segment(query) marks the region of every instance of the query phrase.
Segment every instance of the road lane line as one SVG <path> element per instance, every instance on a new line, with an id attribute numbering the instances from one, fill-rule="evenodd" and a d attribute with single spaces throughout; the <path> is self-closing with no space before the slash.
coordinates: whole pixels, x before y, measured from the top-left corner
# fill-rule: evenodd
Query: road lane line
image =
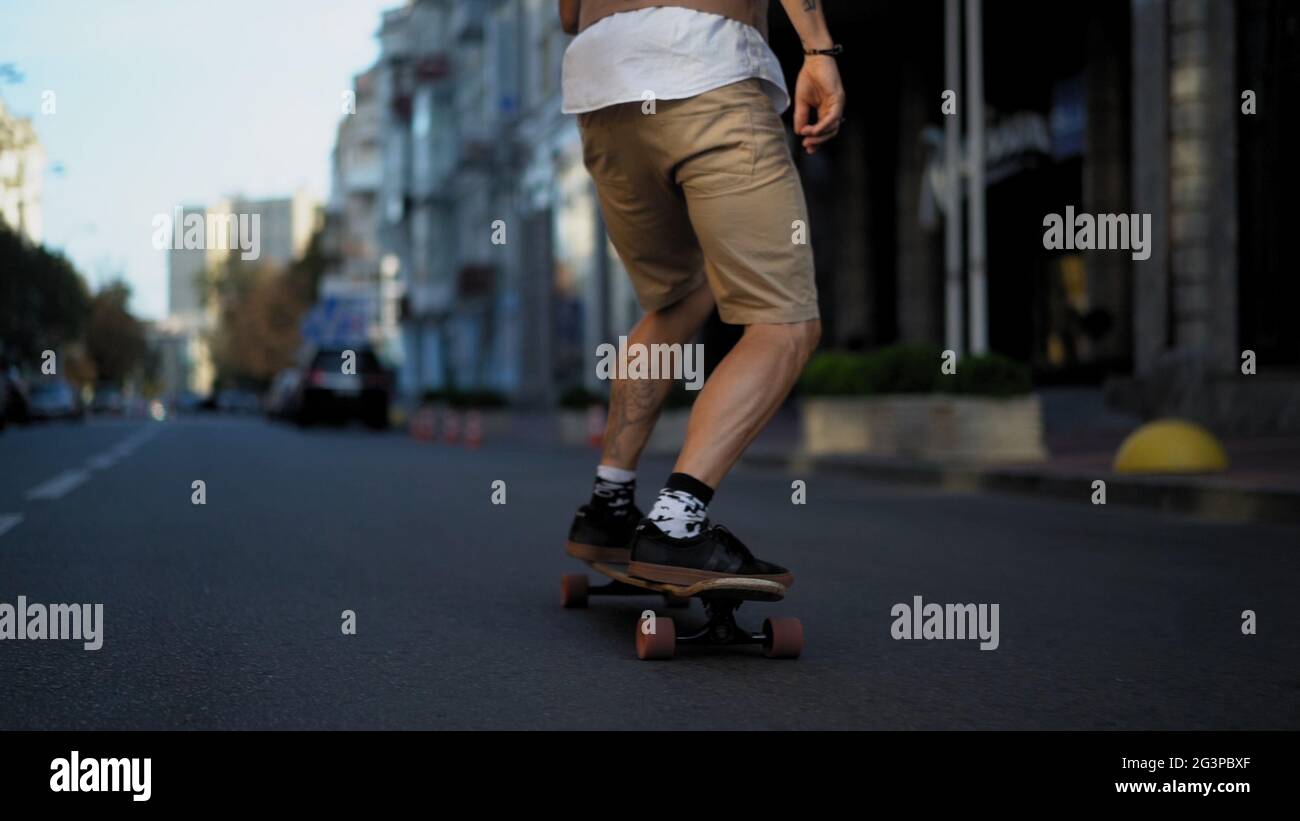
<path id="1" fill-rule="evenodd" d="M 157 429 L 149 428 L 143 431 L 135 433 L 122 440 L 104 453 L 88 459 L 86 463 L 87 467 L 94 470 L 104 470 L 113 466 L 116 462 L 129 456 L 157 433 Z"/>
<path id="2" fill-rule="evenodd" d="M 87 466 L 95 470 L 104 470 L 112 466 L 116 463 L 116 459 L 112 454 L 106 453 L 93 457 L 87 461 Z"/>
<path id="3" fill-rule="evenodd" d="M 79 469 L 72 469 L 60 474 L 29 491 L 25 497 L 29 500 L 57 500 L 86 481 L 90 477 L 86 471 Z"/>
<path id="4" fill-rule="evenodd" d="M 2 535 L 23 521 L 23 516 L 20 514 L 0 514 L 0 535 Z"/>

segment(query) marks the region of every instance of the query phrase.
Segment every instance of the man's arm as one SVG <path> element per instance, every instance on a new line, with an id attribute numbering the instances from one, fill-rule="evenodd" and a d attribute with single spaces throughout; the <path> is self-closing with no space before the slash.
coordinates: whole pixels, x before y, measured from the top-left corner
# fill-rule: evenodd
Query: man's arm
<path id="1" fill-rule="evenodd" d="M 580 0 L 559 0 L 558 4 L 562 30 L 568 34 L 575 34 L 578 32 L 579 20 Z"/>
<path id="2" fill-rule="evenodd" d="M 815 153 L 818 147 L 838 134 L 844 110 L 845 97 L 835 57 L 822 55 L 807 55 L 796 82 L 794 126 L 795 133 L 802 138 L 803 147 L 810 154 Z M 780 0 L 784 9 L 800 38 L 805 50 L 830 48 L 834 45 L 818 0 Z M 810 122 L 811 112 L 816 110 L 816 122 Z"/>

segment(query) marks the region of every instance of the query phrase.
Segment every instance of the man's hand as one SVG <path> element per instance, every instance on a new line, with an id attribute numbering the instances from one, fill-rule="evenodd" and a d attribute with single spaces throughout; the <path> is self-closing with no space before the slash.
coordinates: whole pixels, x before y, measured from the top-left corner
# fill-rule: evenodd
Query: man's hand
<path id="1" fill-rule="evenodd" d="M 796 81 L 794 125 L 795 134 L 801 137 L 804 150 L 809 154 L 815 154 L 820 146 L 837 135 L 842 122 L 845 105 L 845 95 L 836 61 L 832 56 L 810 55 L 806 59 Z M 812 111 L 816 111 L 816 121 L 811 123 L 810 118 Z"/>

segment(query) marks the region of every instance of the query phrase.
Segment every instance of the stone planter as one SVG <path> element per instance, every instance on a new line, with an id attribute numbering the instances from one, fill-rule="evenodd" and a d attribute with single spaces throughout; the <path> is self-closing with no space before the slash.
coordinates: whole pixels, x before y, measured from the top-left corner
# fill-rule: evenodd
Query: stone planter
<path id="1" fill-rule="evenodd" d="M 929 394 L 861 397 L 811 397 L 800 400 L 803 449 L 807 455 L 850 454 L 913 459 L 931 462 L 996 463 L 1039 462 L 1047 457 L 1043 439 L 1040 401 L 1036 395 L 1005 398 Z"/>

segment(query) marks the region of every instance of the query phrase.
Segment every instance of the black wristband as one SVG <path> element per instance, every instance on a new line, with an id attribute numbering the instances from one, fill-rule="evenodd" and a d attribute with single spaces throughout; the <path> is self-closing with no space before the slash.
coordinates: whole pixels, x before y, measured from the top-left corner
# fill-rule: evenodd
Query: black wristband
<path id="1" fill-rule="evenodd" d="M 803 53 L 807 56 L 819 55 L 832 56 L 837 56 L 843 53 L 843 44 L 837 44 L 827 49 L 805 49 Z"/>

